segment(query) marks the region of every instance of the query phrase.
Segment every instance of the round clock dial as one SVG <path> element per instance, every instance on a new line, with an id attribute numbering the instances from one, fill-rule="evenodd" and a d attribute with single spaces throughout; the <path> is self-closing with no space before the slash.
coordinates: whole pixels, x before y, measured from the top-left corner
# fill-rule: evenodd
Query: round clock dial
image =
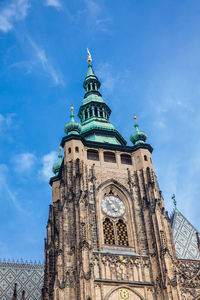
<path id="1" fill-rule="evenodd" d="M 118 197 L 112 196 L 106 196 L 103 200 L 102 198 L 101 205 L 102 211 L 105 213 L 109 216 L 114 217 L 118 217 L 123 215 L 125 211 L 125 206 L 122 200 L 121 201 Z"/>

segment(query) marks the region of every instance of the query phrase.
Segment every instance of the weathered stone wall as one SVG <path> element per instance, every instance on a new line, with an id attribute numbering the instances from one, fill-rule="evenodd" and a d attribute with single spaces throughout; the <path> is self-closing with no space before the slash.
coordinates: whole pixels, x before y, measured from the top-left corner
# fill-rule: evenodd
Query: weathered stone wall
<path id="1" fill-rule="evenodd" d="M 45 283 L 43 293 L 43 299 L 68 300 L 104 300 L 137 299 L 160 300 L 183 299 L 183 274 L 176 268 L 181 265 L 176 259 L 176 255 L 173 240 L 170 221 L 164 207 L 163 199 L 157 183 L 157 179 L 154 172 L 150 152 L 142 147 L 131 153 L 132 164 L 125 164 L 121 162 L 121 151 L 114 151 L 117 162 L 104 162 L 104 149 L 98 149 L 99 160 L 87 159 L 87 149 L 80 140 L 71 140 L 64 143 L 64 160 L 60 177 L 52 182 L 52 198 L 53 204 L 50 208 L 50 212 L 47 227 L 47 239 L 45 249 L 46 264 L 45 273 Z M 106 217 L 101 208 L 101 200 L 110 193 L 117 196 L 124 202 L 125 212 L 122 218 L 127 227 L 129 246 L 109 245 L 104 244 L 103 223 Z M 193 289 L 198 290 L 198 283 Z"/>

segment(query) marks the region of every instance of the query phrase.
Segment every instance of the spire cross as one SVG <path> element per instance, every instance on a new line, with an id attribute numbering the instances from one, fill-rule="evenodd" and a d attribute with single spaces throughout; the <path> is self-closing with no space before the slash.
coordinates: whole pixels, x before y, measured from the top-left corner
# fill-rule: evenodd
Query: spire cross
<path id="1" fill-rule="evenodd" d="M 177 210 L 177 202 L 175 198 L 175 194 L 173 194 L 171 198 L 173 201 L 174 206 L 175 210 L 176 212 Z"/>

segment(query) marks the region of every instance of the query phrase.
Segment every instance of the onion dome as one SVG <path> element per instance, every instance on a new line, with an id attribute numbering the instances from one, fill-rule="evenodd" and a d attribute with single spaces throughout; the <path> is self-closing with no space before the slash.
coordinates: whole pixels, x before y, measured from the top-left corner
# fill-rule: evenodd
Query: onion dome
<path id="1" fill-rule="evenodd" d="M 58 154 L 59 161 L 53 165 L 52 170 L 56 177 L 59 173 L 60 167 L 61 167 L 62 161 L 63 155 L 62 157 L 61 150 L 63 148 L 59 147 L 59 156 Z"/>
<path id="2" fill-rule="evenodd" d="M 136 120 L 137 120 L 137 118 L 135 115 L 133 118 L 135 121 L 134 128 L 135 126 L 135 132 L 131 134 L 130 139 L 133 144 L 136 145 L 143 143 L 145 143 L 147 138 L 147 134 L 144 132 L 139 130 L 139 126 Z"/>
<path id="3" fill-rule="evenodd" d="M 81 130 L 81 125 L 77 122 L 75 122 L 74 117 L 75 117 L 73 113 L 74 108 L 72 107 L 70 108 L 71 112 L 71 116 L 70 114 L 71 121 L 65 125 L 64 130 L 64 132 L 68 135 L 72 134 L 76 134 L 76 135 L 80 134 Z"/>

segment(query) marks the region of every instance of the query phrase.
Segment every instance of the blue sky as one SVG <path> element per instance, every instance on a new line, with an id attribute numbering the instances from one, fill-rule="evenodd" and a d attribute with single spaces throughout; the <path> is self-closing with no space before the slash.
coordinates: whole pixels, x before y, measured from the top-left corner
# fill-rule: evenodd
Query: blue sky
<path id="1" fill-rule="evenodd" d="M 87 46 L 92 53 L 94 70 L 102 83 L 101 93 L 112 110 L 111 121 L 130 144 L 129 137 L 133 130 L 133 113 L 137 115 L 140 128 L 148 133 L 148 142 L 154 147 L 153 160 L 160 187 L 163 192 L 167 211 L 172 212 L 171 194 L 175 193 L 179 209 L 199 231 L 200 190 L 200 120 L 199 116 L 200 104 L 200 0 L 122 0 L 78 0 L 74 1 L 54 0 L 33 1 L 29 0 L 0 1 L 0 6 L 0 213 L 0 258 L 43 260 L 43 239 L 46 234 L 46 225 L 48 214 L 48 206 L 51 202 L 51 189 L 48 183 L 51 172 L 52 163 L 56 160 L 59 144 L 64 134 L 64 124 L 69 121 L 69 107 L 73 105 L 77 114 L 84 94 L 82 84 L 87 71 Z"/>

